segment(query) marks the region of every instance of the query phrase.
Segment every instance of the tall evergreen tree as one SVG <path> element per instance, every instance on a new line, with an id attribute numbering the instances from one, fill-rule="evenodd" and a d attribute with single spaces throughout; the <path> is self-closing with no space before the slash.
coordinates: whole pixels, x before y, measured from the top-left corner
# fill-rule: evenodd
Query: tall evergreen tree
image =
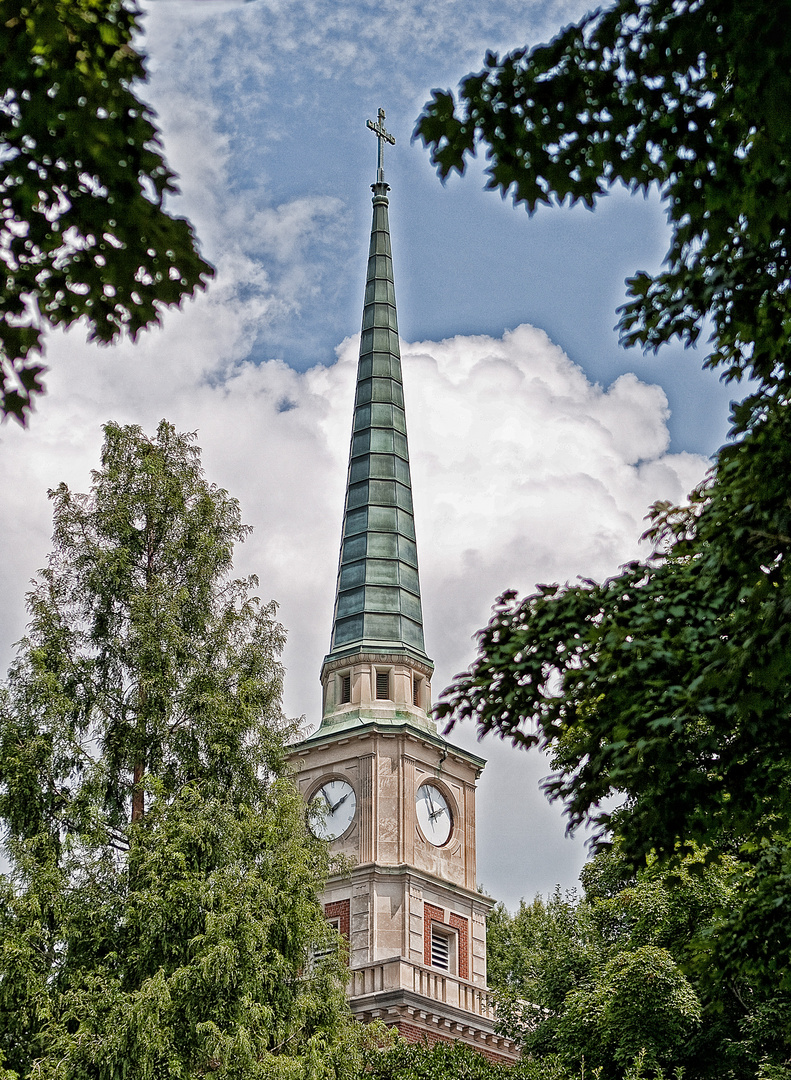
<path id="1" fill-rule="evenodd" d="M 54 504 L 54 549 L 28 597 L 31 620 L 3 692 L 0 746 L 0 807 L 12 869 L 0 890 L 0 1047 L 11 1076 L 93 1077 L 338 1075 L 353 1067 L 350 1026 L 336 957 L 308 966 L 309 948 L 330 938 L 316 895 L 328 867 L 326 847 L 308 835 L 302 801 L 286 771 L 284 741 L 289 729 L 281 713 L 283 631 L 274 609 L 253 595 L 256 579 L 231 579 L 233 545 L 246 536 L 237 501 L 205 479 L 195 441 L 163 421 L 152 439 L 137 428 L 107 424 L 101 462 L 88 495 L 74 494 L 63 484 L 50 494 Z"/>

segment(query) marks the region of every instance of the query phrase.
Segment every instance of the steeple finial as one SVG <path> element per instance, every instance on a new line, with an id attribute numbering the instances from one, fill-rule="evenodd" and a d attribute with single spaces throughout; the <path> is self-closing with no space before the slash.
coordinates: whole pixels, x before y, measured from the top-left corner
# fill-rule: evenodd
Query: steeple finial
<path id="1" fill-rule="evenodd" d="M 377 166 L 377 183 L 384 183 L 383 150 L 384 142 L 386 141 L 394 146 L 396 141 L 394 136 L 387 132 L 384 126 L 385 114 L 384 109 L 378 108 L 378 119 L 377 123 L 367 119 L 367 127 L 377 135 L 378 143 Z"/>

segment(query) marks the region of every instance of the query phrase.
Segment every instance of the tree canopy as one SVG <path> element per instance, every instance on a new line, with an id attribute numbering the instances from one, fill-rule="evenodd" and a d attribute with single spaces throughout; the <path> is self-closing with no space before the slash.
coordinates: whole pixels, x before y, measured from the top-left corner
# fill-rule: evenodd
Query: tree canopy
<path id="1" fill-rule="evenodd" d="M 488 157 L 488 185 L 534 211 L 541 202 L 582 200 L 591 207 L 617 181 L 638 192 L 656 185 L 664 199 L 672 234 L 664 268 L 654 276 L 639 272 L 628 282 L 629 300 L 620 315 L 624 342 L 656 348 L 676 336 L 688 344 L 697 340 L 704 326 L 712 326 L 712 346 L 707 365 L 722 365 L 728 379 L 754 374 L 767 388 L 786 384 L 786 343 L 791 329 L 789 300 L 791 196 L 791 49 L 785 29 L 785 9 L 766 0 L 745 4 L 730 0 L 621 0 L 561 32 L 550 44 L 516 50 L 502 59 L 487 53 L 484 70 L 463 79 L 457 101 L 450 92 L 435 91 L 416 127 L 441 175 L 464 171 L 467 157 L 483 146 Z"/>
<path id="2" fill-rule="evenodd" d="M 190 224 L 166 211 L 167 196 L 177 193 L 175 177 L 164 160 L 152 109 L 138 98 L 133 87 L 145 79 L 144 57 L 133 45 L 139 33 L 138 7 L 123 0 L 4 0 L 0 32 L 0 412 L 25 422 L 34 396 L 42 391 L 43 326 L 67 326 L 84 319 L 92 339 L 107 344 L 124 330 L 134 338 L 140 330 L 158 320 L 162 305 L 173 305 L 199 288 L 214 271 L 198 254 Z"/>
<path id="3" fill-rule="evenodd" d="M 730 875 L 731 865 L 707 866 L 702 851 L 690 853 L 675 873 L 664 872 L 656 860 L 636 873 L 617 847 L 599 855 L 582 869 L 584 897 L 557 892 L 545 900 L 540 896 L 511 915 L 499 905 L 487 928 L 490 980 L 499 997 L 499 1012 L 504 1029 L 521 1043 L 525 1054 L 538 1059 L 559 1058 L 570 1075 L 581 1071 L 617 1080 L 640 1066 L 645 1074 L 684 1075 L 700 1080 L 748 1080 L 770 1065 L 783 1074 L 790 995 L 775 986 L 767 994 L 746 983 L 710 982 L 705 961 L 713 930 L 739 900 Z"/>
<path id="4" fill-rule="evenodd" d="M 410 1044 L 398 1039 L 394 1045 L 370 1051 L 365 1055 L 362 1075 L 368 1080 L 584 1080 L 584 1076 L 571 1076 L 557 1056 L 552 1055 L 539 1058 L 527 1057 L 514 1064 L 490 1061 L 478 1050 L 460 1041 L 452 1043 L 439 1040 L 430 1046 L 426 1044 Z"/>
<path id="5" fill-rule="evenodd" d="M 466 157 L 482 144 L 489 158 L 489 185 L 534 210 L 542 201 L 583 199 L 590 206 L 618 181 L 635 191 L 657 186 L 667 209 L 672 241 L 661 272 L 633 276 L 620 324 L 624 341 L 655 349 L 675 336 L 689 344 L 710 327 L 709 367 L 720 367 L 726 379 L 754 378 L 750 395 L 733 410 L 732 434 L 709 476 L 684 507 L 654 506 L 648 535 L 653 551 L 606 582 L 539 586 L 531 597 L 503 594 L 479 640 L 479 656 L 446 692 L 437 713 L 451 724 L 464 717 L 517 743 L 548 748 L 556 770 L 545 786 L 550 796 L 565 800 L 572 829 L 587 818 L 597 823 L 599 848 L 615 836 L 635 869 L 654 855 L 676 862 L 698 844 L 710 862 L 732 857 L 739 902 L 719 925 L 712 946 L 712 973 L 756 987 L 787 986 L 791 969 L 791 921 L 786 901 L 791 862 L 791 757 L 788 728 L 791 711 L 791 575 L 789 375 L 791 256 L 788 203 L 791 186 L 791 45 L 781 25 L 785 12 L 764 0 L 746 5 L 730 0 L 623 0 L 562 31 L 550 44 L 487 58 L 484 72 L 464 79 L 458 98 L 436 90 L 417 127 L 442 175 L 464 170 Z"/>
<path id="6" fill-rule="evenodd" d="M 233 546 L 247 534 L 235 499 L 205 480 L 193 436 L 179 434 L 163 420 L 153 439 L 137 428 L 107 424 L 101 462 L 88 495 L 74 494 L 63 484 L 50 494 L 54 505 L 53 553 L 29 595 L 30 623 L 0 698 L 0 809 L 11 872 L 0 880 L 0 1049 L 7 1076 L 136 1077 L 300 1077 L 353 1075 L 359 1039 L 346 1007 L 337 936 L 329 928 L 316 897 L 329 869 L 327 847 L 306 831 L 304 803 L 286 768 L 284 740 L 291 731 L 281 714 L 282 670 L 278 658 L 284 635 L 271 604 L 262 604 L 253 592 L 257 581 L 231 579 Z M 322 961 L 310 962 L 312 947 L 324 945 Z"/>

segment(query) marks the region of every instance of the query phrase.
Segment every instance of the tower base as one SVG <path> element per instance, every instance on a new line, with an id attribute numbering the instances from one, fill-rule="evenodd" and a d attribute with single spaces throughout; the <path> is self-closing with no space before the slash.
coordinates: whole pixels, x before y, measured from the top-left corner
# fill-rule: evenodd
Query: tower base
<path id="1" fill-rule="evenodd" d="M 493 996 L 489 992 L 449 975 L 394 957 L 395 958 L 350 971 L 349 1003 L 355 1017 L 365 1023 L 379 1018 L 389 1027 L 396 1028 L 407 1042 L 434 1045 L 439 1042 L 464 1044 L 480 1053 L 490 1061 L 511 1064 L 518 1062 L 520 1055 L 516 1042 L 496 1032 Z"/>

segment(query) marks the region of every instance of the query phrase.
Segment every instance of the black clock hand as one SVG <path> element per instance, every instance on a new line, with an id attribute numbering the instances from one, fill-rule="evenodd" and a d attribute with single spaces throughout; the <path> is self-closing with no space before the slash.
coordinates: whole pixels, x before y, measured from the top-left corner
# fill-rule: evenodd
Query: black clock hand
<path id="1" fill-rule="evenodd" d="M 330 808 L 330 813 L 334 814 L 337 809 L 347 800 L 349 793 L 350 792 L 346 792 L 339 801 L 335 805 Z"/>

